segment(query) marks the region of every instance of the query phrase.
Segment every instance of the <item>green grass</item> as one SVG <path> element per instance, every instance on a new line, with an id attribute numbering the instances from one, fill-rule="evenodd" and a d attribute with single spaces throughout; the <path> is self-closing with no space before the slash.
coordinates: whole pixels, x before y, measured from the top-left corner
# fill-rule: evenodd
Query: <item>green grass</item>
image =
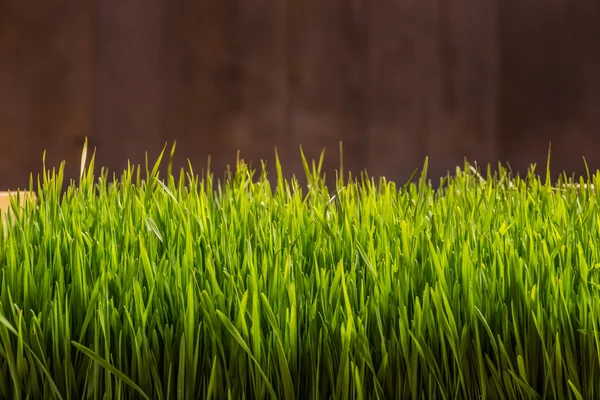
<path id="1" fill-rule="evenodd" d="M 45 172 L 31 187 L 38 199 L 20 207 L 16 201 L 0 228 L 0 397 L 20 399 L 193 399 L 423 399 L 591 399 L 600 397 L 600 273 L 599 194 L 557 188 L 531 171 L 525 178 L 514 177 L 501 167 L 483 177 L 467 163 L 435 190 L 426 179 L 427 162 L 418 182 L 397 187 L 394 183 L 367 178 L 339 180 L 335 188 L 325 187 L 319 165 L 304 163 L 309 188 L 301 188 L 296 180 L 284 180 L 278 163 L 276 184 L 272 187 L 263 169 L 256 176 L 242 160 L 225 180 L 217 180 L 209 173 L 196 175 L 192 169 L 161 177 L 158 165 L 127 169 L 118 179 L 105 171 L 94 177 L 93 159 L 85 169 L 85 150 L 81 178 L 62 193 L 62 170 Z M 579 181 L 600 184 L 600 174 Z"/>

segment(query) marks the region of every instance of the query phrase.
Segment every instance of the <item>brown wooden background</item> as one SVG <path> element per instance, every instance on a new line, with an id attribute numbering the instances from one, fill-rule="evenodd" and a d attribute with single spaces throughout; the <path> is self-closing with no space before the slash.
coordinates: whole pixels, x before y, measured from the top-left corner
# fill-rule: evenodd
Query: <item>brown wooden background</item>
<path id="1" fill-rule="evenodd" d="M 198 170 L 205 166 L 210 153 L 215 172 L 235 161 L 236 151 L 257 166 L 260 159 L 273 159 L 273 149 L 277 145 L 287 173 L 300 173 L 299 145 L 313 158 L 326 148 L 325 166 L 330 175 L 339 164 L 338 141 L 343 140 L 345 166 L 357 173 L 365 167 L 373 175 L 403 181 L 429 157 L 433 177 L 461 163 L 464 157 L 481 162 L 509 162 L 515 171 L 524 171 L 531 162 L 545 163 L 549 140 L 553 142 L 553 169 L 583 174 L 583 155 L 595 172 L 600 160 L 600 2 L 593 0 L 367 0 L 0 0 L 0 189 L 26 186 L 29 172 L 40 171 L 42 151 L 47 150 L 50 165 L 66 159 L 68 176 L 76 177 L 83 138 L 88 136 L 98 152 L 98 162 L 113 169 L 122 170 L 127 158 L 140 163 L 146 150 L 154 157 L 165 142 L 177 141 L 179 166 L 190 157 Z"/>

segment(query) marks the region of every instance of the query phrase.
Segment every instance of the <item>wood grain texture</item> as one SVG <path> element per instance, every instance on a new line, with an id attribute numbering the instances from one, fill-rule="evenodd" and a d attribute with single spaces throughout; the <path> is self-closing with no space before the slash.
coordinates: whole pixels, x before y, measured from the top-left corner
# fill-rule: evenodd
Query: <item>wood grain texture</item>
<path id="1" fill-rule="evenodd" d="M 438 41 L 436 15 L 436 0 L 427 0 L 423 3 L 410 0 L 387 0 L 375 2 L 368 2 L 369 39 L 368 46 L 368 159 L 367 163 L 371 175 L 402 181 L 408 178 L 414 170 L 422 166 L 427 150 L 429 134 L 439 119 L 439 92 L 440 80 L 438 62 L 436 55 Z"/>
<path id="2" fill-rule="evenodd" d="M 240 156 L 252 162 L 252 166 L 258 173 L 261 167 L 260 160 L 268 160 L 267 167 L 269 176 L 275 176 L 274 154 L 276 148 L 281 159 L 287 163 L 291 156 L 291 139 L 288 128 L 289 99 L 287 65 L 287 52 L 288 6 L 286 1 L 276 0 L 256 0 L 251 2 L 240 2 L 237 27 L 240 67 L 242 75 L 240 81 L 240 101 L 239 112 L 233 117 L 228 126 L 232 141 L 240 151 Z"/>
<path id="3" fill-rule="evenodd" d="M 578 175 L 585 174 L 584 156 L 592 172 L 600 167 L 600 112 L 600 28 L 598 22 L 600 15 L 600 3 L 586 0 L 562 0 L 522 2 L 517 0 L 499 1 L 500 63 L 501 76 L 498 85 L 500 96 L 498 111 L 499 151 L 504 159 L 509 160 L 515 170 L 525 171 L 530 163 L 537 163 L 538 169 L 545 168 L 550 141 L 552 146 L 552 169 L 556 177 L 562 170 Z"/>
<path id="4" fill-rule="evenodd" d="M 465 158 L 484 166 L 491 162 L 498 156 L 496 152 L 499 66 L 497 4 L 495 0 L 475 3 L 469 0 L 455 0 L 451 2 L 436 0 L 438 13 L 425 13 L 429 22 L 436 25 L 435 32 L 438 39 L 438 52 L 433 52 L 429 45 L 423 45 L 422 49 L 430 49 L 426 54 L 431 73 L 426 81 L 437 82 L 438 87 L 431 88 L 427 93 L 438 94 L 438 98 L 432 97 L 429 104 L 437 104 L 435 123 L 430 124 L 430 129 L 427 135 L 427 154 L 431 157 L 430 164 L 432 175 L 437 176 L 453 171 L 456 165 L 462 166 Z M 434 43 L 434 36 L 427 40 Z M 432 4 L 431 10 L 436 9 Z"/>
<path id="5" fill-rule="evenodd" d="M 401 183 L 430 156 L 430 176 L 435 184 L 439 176 L 464 161 L 509 162 L 516 172 L 524 172 L 531 163 L 545 164 L 549 140 L 553 146 L 553 170 L 584 173 L 583 155 L 593 171 L 600 167 L 600 51 L 600 3 L 589 0 L 480 1 L 470 0 L 273 0 L 239 1 L 149 0 L 15 1 L 0 1 L 0 189 L 27 187 L 30 172 L 40 172 L 43 149 L 48 151 L 48 167 L 67 159 L 67 177 L 77 177 L 84 136 L 97 148 L 97 163 L 119 172 L 129 159 L 142 164 L 146 150 L 152 160 L 165 143 L 177 142 L 175 167 L 185 167 L 189 158 L 199 173 L 211 158 L 211 168 L 220 177 L 227 164 L 234 164 L 238 152 L 257 169 L 265 158 L 272 176 L 274 147 L 278 149 L 287 176 L 301 174 L 300 145 L 311 160 L 326 150 L 325 169 L 331 181 L 339 165 L 339 142 L 343 140 L 345 169 L 355 175 L 365 169 L 374 177 L 384 176 Z"/>
<path id="6" fill-rule="evenodd" d="M 166 46 L 164 55 L 166 64 L 165 75 L 166 88 L 165 97 L 166 123 L 163 141 L 178 141 L 178 163 L 186 164 L 186 159 L 191 159 L 199 170 L 206 167 L 210 155 L 212 169 L 220 171 L 229 163 L 235 162 L 236 151 L 245 144 L 236 136 L 232 127 L 239 120 L 242 106 L 241 95 L 242 91 L 243 69 L 241 64 L 238 25 L 240 12 L 239 2 L 232 0 L 225 0 L 214 2 L 200 2 L 192 0 L 170 1 L 166 13 Z"/>
<path id="7" fill-rule="evenodd" d="M 125 168 L 128 158 L 134 163 L 144 163 L 145 151 L 152 157 L 156 157 L 161 144 L 161 135 L 164 130 L 164 78 L 163 69 L 165 44 L 164 39 L 165 30 L 164 18 L 165 4 L 164 0 L 104 0 L 95 2 L 94 25 L 95 70 L 94 95 L 94 137 L 91 144 L 98 146 L 98 161 L 103 164 L 109 164 L 111 168 L 120 171 Z"/>
<path id="8" fill-rule="evenodd" d="M 43 151 L 47 150 L 47 167 L 56 166 L 63 160 L 67 160 L 66 173 L 68 177 L 76 176 L 77 164 L 84 136 L 92 136 L 92 112 L 93 58 L 92 49 L 91 0 L 84 0 L 67 4 L 58 0 L 50 0 L 39 3 L 31 1 L 4 1 L 0 3 L 0 189 L 28 187 L 30 172 L 37 173 L 41 171 Z"/>
<path id="9" fill-rule="evenodd" d="M 349 1 L 345 0 L 288 0 L 289 24 L 288 61 L 290 107 L 289 112 L 289 133 L 293 139 L 294 165 L 300 173 L 300 145 L 309 160 L 318 160 L 321 152 L 325 151 L 324 167 L 329 178 L 334 178 L 335 170 L 340 168 L 339 142 L 343 139 L 343 155 L 345 160 L 350 160 L 346 166 L 347 170 L 352 169 L 356 176 L 366 163 L 366 143 L 367 44 L 368 2 L 364 0 Z"/>

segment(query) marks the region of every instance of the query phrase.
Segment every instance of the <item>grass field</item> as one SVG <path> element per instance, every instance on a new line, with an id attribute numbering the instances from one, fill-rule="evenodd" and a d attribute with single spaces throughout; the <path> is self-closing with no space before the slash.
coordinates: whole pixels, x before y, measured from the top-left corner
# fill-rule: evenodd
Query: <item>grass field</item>
<path id="1" fill-rule="evenodd" d="M 600 397 L 600 272 L 599 195 L 589 189 L 572 190 L 538 176 L 533 170 L 524 178 L 512 176 L 504 169 L 479 171 L 467 164 L 445 179 L 436 191 L 426 179 L 427 162 L 418 181 L 401 186 L 384 180 L 339 178 L 334 188 L 324 186 L 319 162 L 304 163 L 309 186 L 303 188 L 294 180 L 284 180 L 278 164 L 277 184 L 272 186 L 263 171 L 253 172 L 241 160 L 228 178 L 219 181 L 209 173 L 198 175 L 191 169 L 160 177 L 158 163 L 140 168 L 130 167 L 119 176 L 93 175 L 93 162 L 82 159 L 82 177 L 62 193 L 62 170 L 48 172 L 30 184 L 37 200 L 16 202 L 0 226 L 0 397 L 20 399 L 133 399 L 263 399 L 591 399 Z M 578 181 L 598 184 L 600 174 Z"/>

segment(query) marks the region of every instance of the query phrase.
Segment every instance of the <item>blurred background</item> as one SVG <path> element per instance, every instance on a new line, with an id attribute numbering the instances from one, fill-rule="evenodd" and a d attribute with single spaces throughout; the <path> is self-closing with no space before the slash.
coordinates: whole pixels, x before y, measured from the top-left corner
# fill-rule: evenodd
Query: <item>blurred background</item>
<path id="1" fill-rule="evenodd" d="M 514 172 L 524 173 L 533 162 L 543 174 L 550 141 L 553 173 L 585 174 L 583 156 L 594 173 L 600 162 L 600 1 L 590 0 L 221 0 L 0 0 L 0 190 L 27 187 L 30 173 L 41 172 L 43 150 L 47 150 L 47 166 L 66 161 L 67 179 L 76 177 L 85 136 L 97 150 L 97 163 L 121 173 L 128 160 L 142 164 L 146 150 L 152 160 L 165 145 L 177 141 L 176 167 L 186 166 L 188 157 L 198 172 L 211 160 L 211 168 L 217 175 L 239 155 L 257 168 L 265 158 L 272 173 L 275 146 L 278 150 L 286 176 L 301 174 L 300 145 L 310 159 L 325 151 L 324 171 L 332 178 L 339 165 L 339 141 L 343 142 L 344 167 L 355 174 L 363 171 L 403 183 L 428 155 L 433 182 L 466 159 L 481 164 L 507 162 Z"/>

